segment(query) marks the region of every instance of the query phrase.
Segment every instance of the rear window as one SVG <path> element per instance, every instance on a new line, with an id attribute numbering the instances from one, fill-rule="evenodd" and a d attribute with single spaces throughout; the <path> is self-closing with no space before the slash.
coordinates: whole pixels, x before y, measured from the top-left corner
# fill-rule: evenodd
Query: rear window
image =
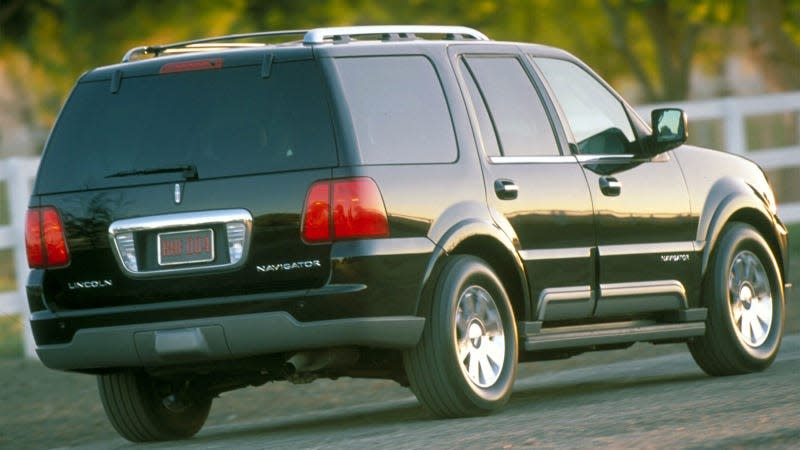
<path id="1" fill-rule="evenodd" d="M 422 56 L 388 56 L 380 57 L 340 58 L 335 61 L 352 119 L 363 164 L 408 164 L 453 162 L 457 157 L 457 149 L 452 122 L 440 81 L 430 61 Z"/>
<path id="2" fill-rule="evenodd" d="M 66 105 L 49 141 L 39 175 L 37 189 L 39 193 L 76 190 L 172 180 L 182 177 L 179 172 L 131 176 L 112 176 L 118 173 L 195 165 L 199 179 L 334 166 L 337 160 L 330 115 L 319 67 L 312 61 L 274 63 L 269 78 L 262 78 L 260 65 L 123 79 L 119 91 L 112 95 L 109 81 L 86 82 L 78 85 Z"/>

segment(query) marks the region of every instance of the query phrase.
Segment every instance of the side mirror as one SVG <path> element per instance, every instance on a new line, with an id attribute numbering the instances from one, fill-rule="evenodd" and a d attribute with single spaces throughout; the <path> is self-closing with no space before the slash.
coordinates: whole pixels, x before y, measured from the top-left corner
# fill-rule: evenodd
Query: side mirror
<path id="1" fill-rule="evenodd" d="M 685 143 L 688 137 L 687 117 L 684 111 L 680 109 L 669 108 L 665 109 L 657 109 L 652 111 L 651 117 L 653 132 L 651 139 L 651 148 L 653 154 L 657 154 L 662 153 L 677 147 Z"/>

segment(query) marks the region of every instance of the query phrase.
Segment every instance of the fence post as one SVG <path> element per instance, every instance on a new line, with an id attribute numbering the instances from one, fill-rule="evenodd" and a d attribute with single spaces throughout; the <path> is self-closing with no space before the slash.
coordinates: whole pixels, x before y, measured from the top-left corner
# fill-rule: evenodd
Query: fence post
<path id="1" fill-rule="evenodd" d="M 18 238 L 13 252 L 17 285 L 17 297 L 19 304 L 19 310 L 23 326 L 23 346 L 24 354 L 27 358 L 36 359 L 35 346 L 29 320 L 30 313 L 25 288 L 29 271 L 27 262 L 24 238 L 24 233 L 27 208 L 31 192 L 31 187 L 38 159 L 18 158 L 14 157 L 7 160 L 8 173 L 7 184 L 11 215 L 11 226 L 14 233 Z"/>
<path id="2" fill-rule="evenodd" d="M 728 152 L 740 155 L 746 155 L 748 148 L 745 122 L 745 118 L 735 97 L 722 99 L 723 111 L 724 141 L 724 150 Z"/>

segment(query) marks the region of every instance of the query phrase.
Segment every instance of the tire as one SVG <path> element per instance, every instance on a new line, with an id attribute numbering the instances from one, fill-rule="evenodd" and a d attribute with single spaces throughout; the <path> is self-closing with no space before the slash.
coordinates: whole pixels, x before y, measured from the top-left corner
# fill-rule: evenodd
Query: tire
<path id="1" fill-rule="evenodd" d="M 476 257 L 459 255 L 447 262 L 434 288 L 433 295 L 424 303 L 426 322 L 422 337 L 416 348 L 404 352 L 404 363 L 411 388 L 421 403 L 438 417 L 464 417 L 485 415 L 507 403 L 515 380 L 518 361 L 518 344 L 515 320 L 509 299 L 499 279 L 486 262 Z"/>
<path id="2" fill-rule="evenodd" d="M 133 442 L 163 441 L 189 438 L 197 433 L 205 422 L 209 413 L 212 401 L 211 397 L 202 397 L 194 398 L 184 394 L 176 394 L 180 401 L 174 402 L 168 408 L 166 399 L 171 396 L 171 389 L 169 384 L 160 385 L 151 377 L 143 373 L 124 372 L 97 376 L 98 387 L 103 405 L 110 422 L 119 434 L 126 439 Z"/>
<path id="3" fill-rule="evenodd" d="M 724 228 L 711 259 L 704 286 L 704 299 L 708 312 L 705 336 L 690 341 L 688 345 L 694 359 L 703 371 L 710 375 L 721 376 L 750 373 L 764 370 L 771 365 L 777 354 L 782 339 L 785 311 L 782 279 L 774 256 L 765 240 L 752 226 L 741 223 L 731 223 Z"/>

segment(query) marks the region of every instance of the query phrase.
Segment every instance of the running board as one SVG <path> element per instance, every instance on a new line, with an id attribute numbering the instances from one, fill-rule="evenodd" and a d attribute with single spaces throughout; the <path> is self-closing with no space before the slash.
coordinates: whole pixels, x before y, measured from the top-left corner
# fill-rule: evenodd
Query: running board
<path id="1" fill-rule="evenodd" d="M 596 325 L 563 327 L 547 329 L 542 329 L 541 322 L 525 322 L 520 324 L 524 334 L 523 339 L 525 351 L 536 351 L 569 348 L 579 348 L 622 343 L 666 341 L 675 339 L 679 340 L 691 337 L 704 335 L 706 327 L 704 322 L 670 323 L 661 323 L 649 321 L 628 322 Z"/>

